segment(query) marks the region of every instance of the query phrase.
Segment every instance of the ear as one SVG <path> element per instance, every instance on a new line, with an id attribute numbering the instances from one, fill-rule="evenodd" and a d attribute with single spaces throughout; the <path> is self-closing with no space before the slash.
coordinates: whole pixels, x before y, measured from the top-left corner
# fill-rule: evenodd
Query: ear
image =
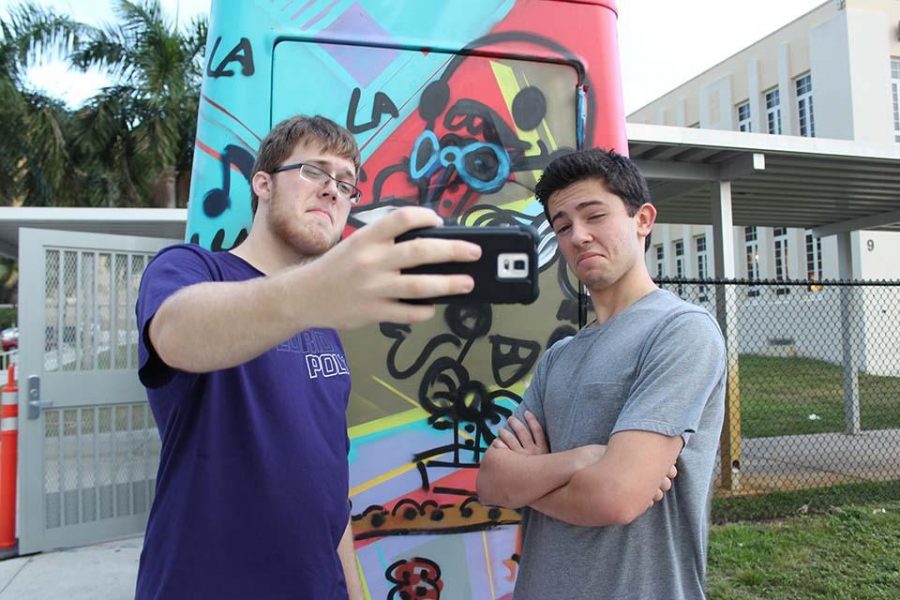
<path id="1" fill-rule="evenodd" d="M 268 202 L 272 194 L 274 186 L 274 183 L 270 174 L 262 171 L 258 171 L 252 176 L 251 184 L 254 192 L 259 199 L 259 203 Z"/>
<path id="2" fill-rule="evenodd" d="M 644 203 L 637 211 L 634 217 L 636 221 L 638 234 L 642 238 L 646 238 L 651 232 L 657 216 L 657 212 L 655 206 L 649 203 Z"/>

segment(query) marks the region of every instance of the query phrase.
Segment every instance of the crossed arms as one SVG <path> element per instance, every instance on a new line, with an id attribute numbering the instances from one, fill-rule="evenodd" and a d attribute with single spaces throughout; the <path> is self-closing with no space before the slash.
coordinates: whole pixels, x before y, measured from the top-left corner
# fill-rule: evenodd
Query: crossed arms
<path id="1" fill-rule="evenodd" d="M 550 453 L 543 429 L 535 416 L 526 410 L 524 423 L 512 416 L 507 423 L 511 430 L 502 429 L 482 461 L 477 481 L 477 488 L 481 502 L 512 508 L 528 506 L 553 518 L 575 525 L 589 526 L 622 525 L 630 523 L 663 497 L 670 488 L 677 472 L 674 466 L 682 447 L 682 439 L 645 431 L 624 431 L 613 434 L 606 446 L 588 445 L 561 452 Z"/>

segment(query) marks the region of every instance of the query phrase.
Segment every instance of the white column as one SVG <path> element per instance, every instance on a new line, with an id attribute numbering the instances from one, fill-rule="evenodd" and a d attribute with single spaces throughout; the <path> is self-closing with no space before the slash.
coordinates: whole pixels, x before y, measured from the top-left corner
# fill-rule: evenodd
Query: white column
<path id="1" fill-rule="evenodd" d="M 788 230 L 789 247 L 788 266 L 789 279 L 804 279 L 807 277 L 806 264 L 806 246 L 805 233 L 803 229 L 792 228 Z M 803 288 L 795 288 L 799 294 Z"/>
<path id="2" fill-rule="evenodd" d="M 703 234 L 705 238 L 707 247 L 707 270 L 706 277 L 713 277 L 715 272 L 717 262 L 715 258 L 715 245 L 714 232 L 712 226 L 703 226 Z"/>
<path id="3" fill-rule="evenodd" d="M 859 328 L 861 324 L 856 291 L 853 287 L 841 287 L 841 323 L 845 421 L 845 434 L 857 434 L 861 432 L 859 387 L 860 341 L 862 337 Z M 851 238 L 851 232 L 837 233 L 838 251 L 838 263 L 839 279 L 844 280 L 853 280 L 853 258 Z"/>
<path id="4" fill-rule="evenodd" d="M 725 418 L 720 445 L 721 475 L 721 485 L 724 489 L 737 490 L 740 486 L 741 452 L 741 423 L 739 367 L 739 343 L 737 327 L 737 293 L 734 285 L 718 285 L 716 292 L 716 316 L 725 338 L 727 357 L 728 381 L 726 391 Z M 730 180 L 714 184 L 712 191 L 712 215 L 715 255 L 715 275 L 717 279 L 735 279 L 735 261 L 731 185 Z"/>
<path id="5" fill-rule="evenodd" d="M 734 261 L 735 276 L 738 278 L 748 278 L 748 274 L 746 271 L 745 245 L 744 226 L 735 226 L 733 229 L 733 240 L 735 252 Z"/>
<path id="6" fill-rule="evenodd" d="M 751 121 L 751 131 L 758 133 L 767 133 L 767 128 L 765 106 L 762 101 L 762 97 L 759 80 L 759 60 L 753 59 L 747 63 L 748 98 L 750 107 Z"/>
<path id="7" fill-rule="evenodd" d="M 671 277 L 674 271 L 674 257 L 673 259 L 674 249 L 672 243 L 672 237 L 671 235 L 672 225 L 666 223 L 662 228 L 660 239 L 664 249 L 664 254 L 663 275 L 666 277 Z"/>
<path id="8" fill-rule="evenodd" d="M 757 227 L 757 239 L 759 258 L 759 271 L 761 279 L 774 279 L 775 275 L 773 231 L 771 227 L 760 227 Z"/>
<path id="9" fill-rule="evenodd" d="M 735 277 L 734 260 L 735 251 L 734 244 L 731 187 L 731 181 L 714 183 L 712 203 L 712 215 L 716 268 L 715 272 L 716 278 L 726 278 L 731 279 Z"/>
<path id="10" fill-rule="evenodd" d="M 781 113 L 782 135 L 794 135 L 797 130 L 795 112 L 796 100 L 795 98 L 796 94 L 793 88 L 793 81 L 791 77 L 790 52 L 790 47 L 788 43 L 783 43 L 778 46 L 778 74 L 779 94 Z"/>
<path id="11" fill-rule="evenodd" d="M 656 124 L 663 125 L 668 125 L 671 123 L 667 123 L 667 117 L 668 111 L 664 107 L 660 106 L 657 110 L 656 115 Z"/>
<path id="12" fill-rule="evenodd" d="M 688 225 L 684 225 L 682 235 L 685 247 L 685 278 L 695 279 L 698 275 L 697 265 L 695 239 L 696 232 L 694 226 Z"/>
<path id="13" fill-rule="evenodd" d="M 687 125 L 686 120 L 686 99 L 676 101 L 675 114 L 675 125 L 678 126 L 683 127 Z"/>

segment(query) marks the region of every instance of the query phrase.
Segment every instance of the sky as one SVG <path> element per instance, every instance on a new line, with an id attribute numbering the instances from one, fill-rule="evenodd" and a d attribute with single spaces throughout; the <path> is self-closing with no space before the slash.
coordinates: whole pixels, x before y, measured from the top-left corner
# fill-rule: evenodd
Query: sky
<path id="1" fill-rule="evenodd" d="M 617 0 L 619 41 L 622 67 L 623 91 L 626 114 L 632 112 L 814 8 L 829 0 Z M 69 73 L 63 63 L 53 62 L 34 69 L 29 78 L 32 85 L 66 101 L 70 106 L 78 106 L 108 81 L 99 73 Z M 95 25 L 113 21 L 112 0 L 37 0 L 37 4 L 48 6 L 72 15 L 77 20 Z M 195 15 L 208 13 L 211 0 L 161 0 L 164 10 L 173 18 L 177 11 L 180 23 L 186 23 Z M 5 17 L 7 7 L 17 1 L 0 0 L 0 17 Z"/>

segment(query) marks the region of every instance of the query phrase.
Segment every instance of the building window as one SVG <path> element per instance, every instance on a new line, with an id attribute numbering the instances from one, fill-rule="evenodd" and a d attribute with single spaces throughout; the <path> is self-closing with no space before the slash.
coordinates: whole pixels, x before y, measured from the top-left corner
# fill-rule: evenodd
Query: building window
<path id="1" fill-rule="evenodd" d="M 775 281 L 785 281 L 788 277 L 788 245 L 787 228 L 783 227 L 777 227 L 773 229 L 775 272 Z M 776 295 L 784 295 L 789 293 L 789 288 L 785 286 L 780 286 L 775 289 Z"/>
<path id="2" fill-rule="evenodd" d="M 742 132 L 751 132 L 751 114 L 749 100 L 737 106 L 737 110 L 738 130 Z"/>
<path id="3" fill-rule="evenodd" d="M 747 279 L 753 281 L 758 281 L 760 277 L 759 266 L 759 257 L 757 227 L 753 226 L 744 227 L 745 248 Z M 749 285 L 746 293 L 750 297 L 755 297 L 760 295 L 759 285 Z"/>
<path id="4" fill-rule="evenodd" d="M 698 279 L 703 280 L 707 279 L 708 275 L 708 270 L 707 245 L 705 235 L 695 237 L 695 242 L 697 265 L 697 273 Z M 708 286 L 702 283 L 699 287 L 699 300 L 702 302 L 707 302 L 709 298 L 708 293 Z"/>
<path id="5" fill-rule="evenodd" d="M 821 238 L 815 236 L 808 229 L 805 233 L 806 256 L 807 278 L 810 282 L 808 290 L 813 291 L 821 291 L 823 286 L 814 284 L 811 282 L 820 282 L 823 276 L 822 259 L 822 247 Z"/>
<path id="6" fill-rule="evenodd" d="M 800 131 L 800 135 L 806 137 L 815 137 L 815 124 L 814 120 L 811 75 L 808 74 L 795 80 L 796 85 Z"/>
<path id="7" fill-rule="evenodd" d="M 782 134 L 780 96 L 778 88 L 775 88 L 765 93 L 765 98 L 767 121 L 767 131 L 771 134 Z"/>
<path id="8" fill-rule="evenodd" d="M 684 278 L 684 244 L 682 240 L 679 240 L 674 242 L 675 254 L 675 274 L 676 278 L 680 279 Z M 677 293 L 680 297 L 684 295 L 684 287 L 680 282 L 677 287 Z"/>
<path id="9" fill-rule="evenodd" d="M 655 246 L 656 268 L 656 275 L 657 279 L 661 279 L 663 277 L 664 269 L 664 261 L 665 257 L 664 248 L 662 244 Z"/>
<path id="10" fill-rule="evenodd" d="M 900 59 L 895 58 L 891 60 L 891 83 L 894 127 L 895 141 L 900 143 Z"/>

